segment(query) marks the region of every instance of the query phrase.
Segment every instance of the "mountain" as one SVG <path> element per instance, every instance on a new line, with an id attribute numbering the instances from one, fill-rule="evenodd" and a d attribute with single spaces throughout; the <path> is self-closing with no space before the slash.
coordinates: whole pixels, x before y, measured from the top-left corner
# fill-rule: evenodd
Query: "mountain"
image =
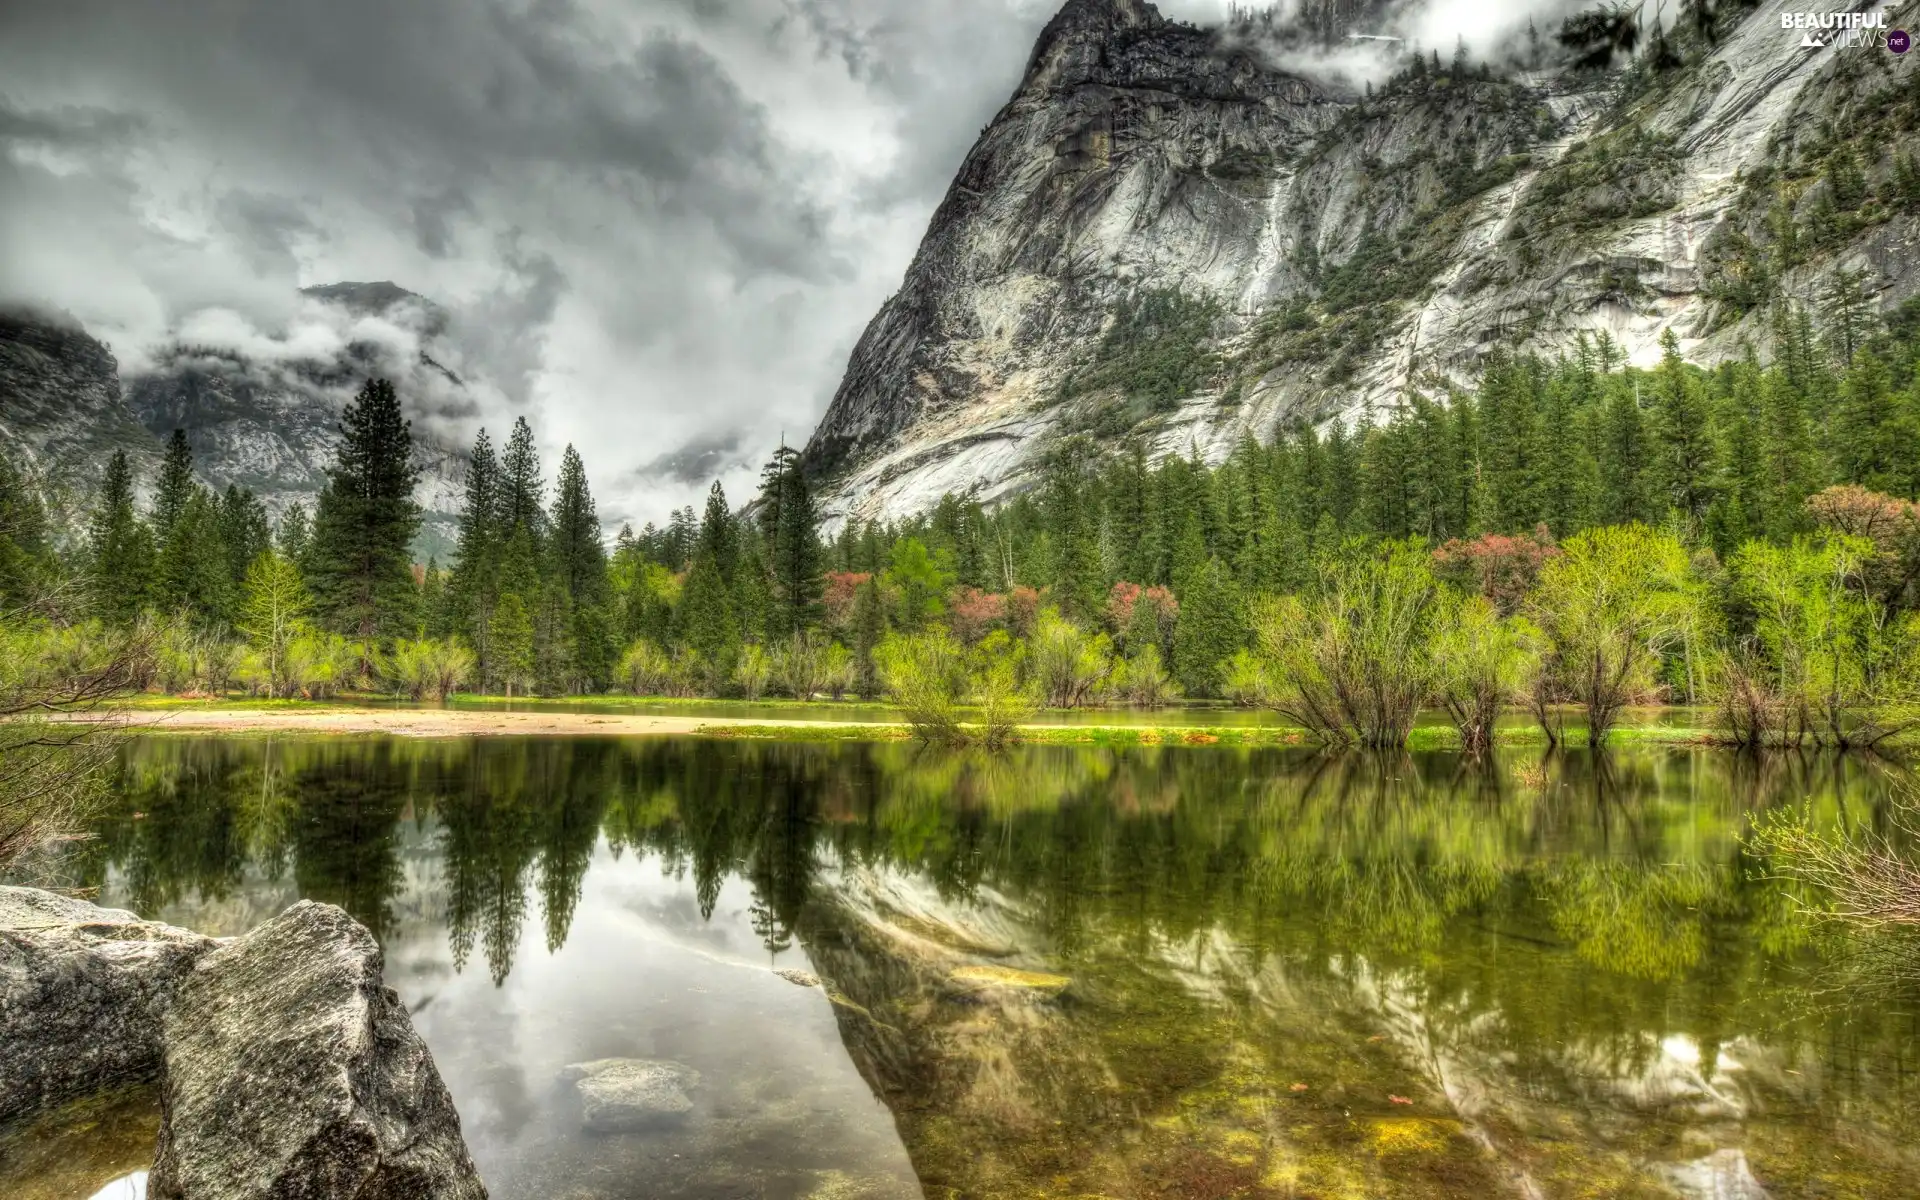
<path id="1" fill-rule="evenodd" d="M 18 309 L 0 311 L 0 448 L 25 463 L 40 477 L 60 523 L 68 526 L 85 504 L 101 466 L 116 450 L 125 450 L 149 476 L 159 459 L 160 445 L 124 401 L 118 362 L 109 349 L 69 318 Z"/>
<path id="2" fill-rule="evenodd" d="M 1147 0 L 1070 0 L 1042 31 L 1021 84 L 966 157 L 899 288 L 870 322 L 806 454 L 835 513 L 866 518 L 907 516 L 951 490 L 991 500 L 1027 488 L 1050 445 L 1080 432 L 1111 448 L 1136 435 L 1154 450 L 1221 458 L 1235 441 L 1289 419 L 1354 418 L 1473 381 L 1495 348 L 1561 350 L 1603 331 L 1636 362 L 1652 361 L 1667 330 L 1696 362 L 1769 350 L 1768 313 L 1782 297 L 1822 307 L 1843 291 L 1890 310 L 1915 292 L 1920 176 L 1902 142 L 1920 123 L 1914 57 L 1866 46 L 1801 49 L 1802 32 L 1780 27 L 1787 0 L 1718 6 L 1700 26 L 1642 35 L 1640 53 L 1619 69 L 1572 69 L 1538 36 L 1486 67 L 1413 54 L 1372 94 L 1332 81 L 1322 49 L 1347 29 L 1389 29 L 1380 6 L 1308 4 L 1304 24 L 1242 13 L 1226 27 L 1205 30 L 1165 19 Z M 1891 9 L 1891 28 L 1912 23 L 1918 4 Z"/>
<path id="3" fill-rule="evenodd" d="M 34 314 L 0 315 L 0 438 L 18 445 L 48 479 L 64 513 L 82 512 L 101 463 L 116 450 L 127 449 L 150 484 L 161 444 L 176 428 L 186 430 L 200 480 L 219 490 L 232 483 L 253 490 L 275 517 L 297 501 L 311 513 L 331 462 L 341 410 L 370 375 L 393 378 L 414 423 L 416 459 L 425 470 L 416 496 L 427 513 L 417 552 L 445 556 L 451 541 L 465 476 L 465 421 L 477 411 L 462 380 L 427 350 L 446 332 L 446 314 L 430 302 L 391 283 L 340 283 L 305 289 L 308 298 L 332 308 L 355 335 L 334 354 L 289 354 L 267 358 L 228 345 L 168 344 L 147 356 L 143 366 L 123 376 L 107 348 L 77 325 Z"/>

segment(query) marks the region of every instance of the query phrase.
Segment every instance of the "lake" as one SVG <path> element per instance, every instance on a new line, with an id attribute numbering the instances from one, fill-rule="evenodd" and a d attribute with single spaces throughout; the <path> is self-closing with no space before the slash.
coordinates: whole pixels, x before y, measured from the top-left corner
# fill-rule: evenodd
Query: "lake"
<path id="1" fill-rule="evenodd" d="M 442 741 L 161 737 L 130 743 L 116 795 L 72 865 L 103 903 L 215 934 L 238 934 L 304 896 L 339 904 L 377 933 L 388 975 L 434 1054 L 494 1198 L 1256 1197 L 1915 1196 L 1920 1183 L 1920 997 L 1910 985 L 1826 944 L 1738 842 L 1757 812 L 1808 803 L 1819 823 L 1885 829 L 1903 771 L 1872 759 L 1781 755 L 1757 760 L 1703 747 L 1509 753 L 1486 765 L 1449 753 L 1329 756 L 1298 749 L 1025 747 L 1002 755 L 880 744 L 667 739 Z M 153 1092 L 136 1088 L 0 1141 L 0 1195 L 38 1200 L 135 1195 L 158 1122 Z M 670 1060 L 699 1073 L 683 1120 L 636 1132 L 588 1131 L 567 1065 L 612 1057 Z"/>

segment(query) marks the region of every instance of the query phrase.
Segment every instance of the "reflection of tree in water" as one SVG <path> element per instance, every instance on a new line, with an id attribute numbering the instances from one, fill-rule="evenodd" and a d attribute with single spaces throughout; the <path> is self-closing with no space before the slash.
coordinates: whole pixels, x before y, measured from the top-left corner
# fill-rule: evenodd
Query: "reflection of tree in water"
<path id="1" fill-rule="evenodd" d="M 1739 922 L 1762 922 L 1765 945 L 1786 952 L 1798 944 L 1776 892 L 1752 883 L 1737 844 L 1750 811 L 1776 798 L 1812 796 L 1836 817 L 1874 824 L 1870 771 L 1856 761 L 1786 755 L 1754 760 L 1686 749 L 1601 757 L 1572 753 L 1478 769 L 1449 754 L 1323 755 L 1286 749 L 1093 751 L 1041 746 L 1006 755 L 934 752 L 904 744 L 834 746 L 714 741 L 238 742 L 206 739 L 142 742 L 128 753 L 119 800 L 83 853 L 95 878 L 111 863 L 125 867 L 135 903 L 151 911 L 191 890 L 218 897 L 233 890 L 250 860 L 270 875 L 289 861 L 303 893 L 335 901 L 383 933 L 403 879 L 394 838 L 403 809 L 438 822 L 453 956 L 463 967 L 477 942 L 495 980 L 504 980 L 537 890 L 549 950 L 563 946 L 598 837 L 688 871 L 704 916 L 730 874 L 752 885 L 756 929 L 771 950 L 787 946 L 824 862 L 905 868 L 954 899 L 987 885 L 1019 896 L 1062 955 L 1117 934 L 1137 947 L 1231 925 L 1256 953 L 1364 953 L 1387 962 L 1429 952 L 1449 937 L 1486 936 L 1563 944 L 1586 965 L 1656 983 L 1699 971 Z"/>
<path id="2" fill-rule="evenodd" d="M 240 884 L 249 852 L 243 798 L 252 791 L 261 747 L 248 744 L 199 740 L 156 743 L 122 757 L 114 800 L 94 825 L 94 839 L 82 844 L 83 874 L 89 884 L 99 885 L 109 865 L 125 867 L 130 900 L 143 914 L 156 912 L 191 892 L 222 900 Z"/>
<path id="3" fill-rule="evenodd" d="M 287 790 L 292 802 L 291 847 L 296 882 L 303 897 L 339 905 L 379 937 L 384 938 L 392 928 L 392 904 L 403 880 L 397 849 L 398 824 L 407 799 L 407 766 L 392 742 L 381 740 L 360 747 L 331 742 L 305 758 L 292 774 Z"/>
<path id="4" fill-rule="evenodd" d="M 801 941 L 825 976 L 874 1018 L 836 1007 L 847 1039 L 882 1084 L 923 1170 L 978 1185 L 979 1140 L 1064 1111 L 1120 1147 L 1149 1121 L 1178 1122 L 1305 1068 L 1288 1057 L 1309 1045 L 1348 1045 L 1314 1070 L 1372 1079 L 1399 1045 L 1483 1064 L 1488 1087 L 1519 1079 L 1545 1097 L 1657 1074 L 1664 1034 L 1690 1038 L 1708 1074 L 1724 1053 L 1751 1059 L 1756 1040 L 1825 1045 L 1821 1103 L 1887 1109 L 1868 1089 L 1911 1034 L 1894 1014 L 1833 1014 L 1810 1001 L 1801 954 L 1807 939 L 1789 904 L 1744 861 L 1738 839 L 1755 809 L 1810 798 L 1820 819 L 1875 828 L 1882 784 L 1862 761 L 1794 755 L 1752 759 L 1696 750 L 1520 755 L 1479 767 L 1450 754 L 1327 755 L 1291 750 L 1030 747 L 1002 755 L 891 745 L 807 745 L 709 740 L 564 741 L 368 742 L 148 741 L 129 749 L 119 798 L 81 853 L 94 881 L 120 867 L 139 907 L 235 892 L 251 874 L 290 872 L 303 892 L 340 903 L 383 934 L 393 928 L 405 814 L 434 833 L 455 962 L 481 954 L 495 983 L 505 980 L 537 895 L 549 951 L 564 945 L 599 838 L 616 854 L 644 853 L 685 878 L 709 918 L 729 876 L 750 885 L 752 927 L 771 952 Z M 900 945 L 940 940 L 943 917 L 978 910 L 1001 914 L 964 956 L 995 939 L 1035 955 L 1031 965 L 1097 982 L 1058 1007 L 1016 1010 L 1030 1041 L 1008 1041 L 945 991 L 946 971 L 898 958 Z M 1031 1141 L 1002 1161 L 1057 1168 L 1102 1191 L 1083 1158 L 1087 1138 L 1041 1152 Z M 1005 1104 L 968 1126 L 950 1089 L 976 1086 Z M 1357 1049 L 1341 1021 L 1387 1021 L 1395 1040 Z M 908 888 L 859 908 L 860 879 Z M 858 922 L 895 922 L 907 938 L 863 937 Z M 1151 1175 L 1174 1164 L 1128 1160 Z"/>
<path id="5" fill-rule="evenodd" d="M 496 986 L 507 978 L 528 911 L 528 877 L 537 876 L 548 950 L 557 950 L 564 944 L 610 794 L 618 787 L 618 757 L 609 744 L 519 740 L 464 742 L 459 752 L 434 761 L 423 774 L 440 826 L 448 900 L 449 936 L 456 968 L 464 969 L 477 937 Z"/>

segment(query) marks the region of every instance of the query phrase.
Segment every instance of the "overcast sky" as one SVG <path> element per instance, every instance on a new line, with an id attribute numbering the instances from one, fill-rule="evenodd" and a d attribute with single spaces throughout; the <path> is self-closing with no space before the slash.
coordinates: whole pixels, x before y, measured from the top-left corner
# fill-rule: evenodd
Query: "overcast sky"
<path id="1" fill-rule="evenodd" d="M 1055 0 L 0 0 L 0 299 L 63 308 L 110 342 L 125 364 L 184 329 L 244 341 L 322 341 L 296 289 L 339 280 L 392 280 L 449 308 L 466 371 L 479 376 L 490 424 L 527 414 L 553 463 L 566 442 L 579 446 L 607 518 L 658 519 L 722 471 L 737 501 L 779 437 L 803 444 L 829 399 L 862 326 L 896 285 L 965 150 L 1008 95 Z M 1436 0 L 1421 21 L 1436 44 L 1507 21 L 1527 0 Z M 1226 0 L 1172 0 L 1162 11 L 1201 20 L 1223 12 Z"/>

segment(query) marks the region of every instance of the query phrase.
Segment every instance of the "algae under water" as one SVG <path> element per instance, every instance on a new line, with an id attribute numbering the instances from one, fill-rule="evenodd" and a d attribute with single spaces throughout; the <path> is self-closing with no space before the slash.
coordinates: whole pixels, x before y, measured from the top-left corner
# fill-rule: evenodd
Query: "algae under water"
<path id="1" fill-rule="evenodd" d="M 1759 812 L 1804 802 L 1822 824 L 1886 829 L 1902 769 L 1866 758 L 1739 755 L 1685 746 L 1506 756 L 1480 765 L 1450 753 L 1328 756 L 1295 749 L 1025 747 L 999 756 L 888 744 L 699 740 L 169 738 L 130 743 L 113 802 L 69 866 L 103 903 L 221 935 L 241 932 L 303 896 L 341 904 L 381 937 L 389 977 L 434 1053 L 494 1197 L 992 1197 L 1913 1196 L 1920 1186 L 1920 997 L 1901 979 L 1868 974 L 1807 922 L 1739 840 Z M 143 1166 L 155 1116 L 137 1096 L 0 1135 L 0 1194 L 84 1197 Z M 573 1064 L 623 1058 L 669 1061 L 690 1081 L 683 1109 L 612 1131 L 585 1128 Z M 81 1136 L 115 1151 L 53 1176 L 45 1148 Z"/>

